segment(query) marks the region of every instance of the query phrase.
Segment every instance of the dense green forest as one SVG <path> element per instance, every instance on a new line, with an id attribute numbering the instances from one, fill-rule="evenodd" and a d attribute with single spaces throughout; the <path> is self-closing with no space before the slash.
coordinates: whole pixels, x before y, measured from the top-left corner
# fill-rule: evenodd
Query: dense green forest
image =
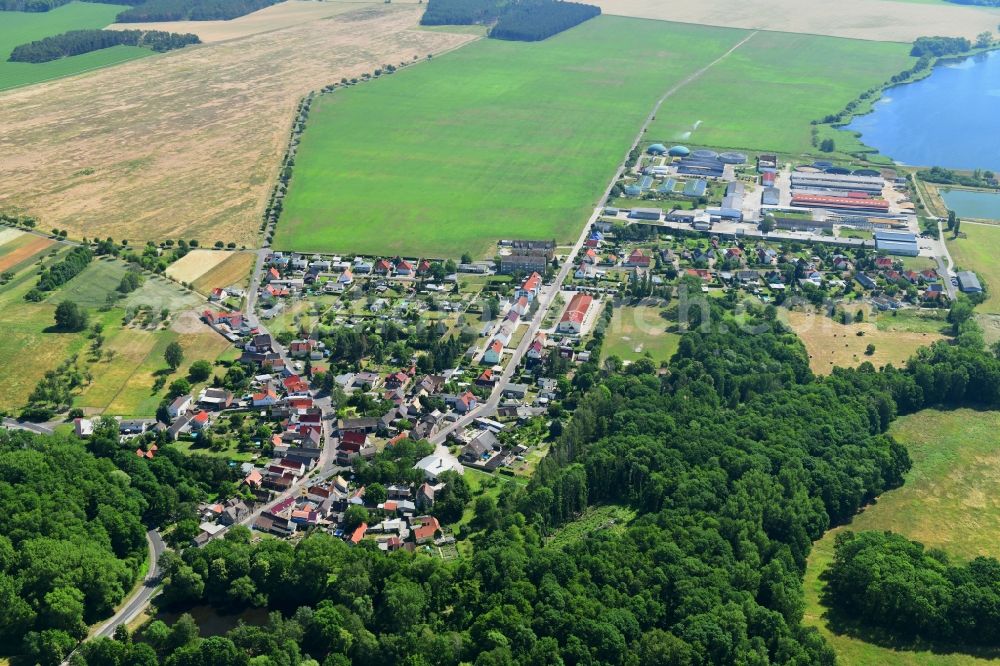
<path id="1" fill-rule="evenodd" d="M 928 549 L 899 535 L 886 532 L 870 532 L 854 533 L 849 531 L 836 535 L 834 563 L 822 575 L 826 583 L 825 602 L 842 617 L 886 630 L 893 636 L 907 640 L 920 639 L 964 645 L 1000 646 L 1000 563 L 994 558 L 978 557 L 966 564 L 953 564 L 942 550 Z"/>
<path id="2" fill-rule="evenodd" d="M 147 553 L 145 529 L 195 519 L 197 503 L 212 493 L 229 494 L 236 488 L 233 471 L 220 459 L 187 456 L 163 447 L 152 460 L 135 456 L 135 443 L 119 444 L 117 422 L 109 419 L 98 422 L 94 436 L 87 444 L 71 436 L 43 436 L 0 429 L 0 497 L 5 509 L 0 515 L 0 627 L 0 652 L 7 654 L 22 652 L 35 662 L 57 664 L 86 632 L 86 626 L 108 616 L 134 584 Z"/>
<path id="3" fill-rule="evenodd" d="M 543 2 L 522 2 L 500 16 L 496 24 L 490 31 L 489 36 L 494 38 L 518 41 L 540 41 L 601 14 L 600 8 L 596 6 L 572 2 Z"/>
<path id="4" fill-rule="evenodd" d="M 491 23 L 497 19 L 501 10 L 501 3 L 497 0 L 430 0 L 420 22 L 424 25 L 466 25 Z"/>
<path id="5" fill-rule="evenodd" d="M 489 36 L 498 39 L 521 41 L 539 41 L 570 28 L 600 14 L 600 7 L 558 0 L 431 0 L 420 22 L 425 25 L 449 25 L 496 24 L 490 29 Z"/>
<path id="6" fill-rule="evenodd" d="M 576 391 L 563 402 L 576 412 L 527 487 L 509 483 L 496 497 L 477 497 L 471 524 L 473 556 L 450 562 L 402 551 L 388 555 L 364 542 L 356 548 L 320 532 L 295 544 L 269 539 L 251 545 L 247 531 L 233 530 L 227 538 L 167 559 L 164 600 L 179 609 L 201 602 L 232 609 L 261 605 L 279 611 L 265 627 L 241 627 L 224 636 L 199 640 L 187 620 L 174 630 L 154 622 L 143 637 L 168 665 L 231 663 L 296 663 L 305 655 L 325 664 L 560 664 L 833 664 L 834 655 L 815 630 L 804 628 L 801 579 L 810 546 L 830 525 L 845 522 L 876 495 L 901 484 L 910 459 L 886 432 L 896 413 L 912 412 L 930 404 L 995 406 L 1000 396 L 1000 364 L 972 334 L 922 351 L 902 369 L 837 369 L 828 378 L 813 377 L 800 341 L 776 319 L 774 307 L 755 310 L 739 325 L 721 302 L 713 302 L 711 327 L 696 309 L 692 327 L 707 329 L 686 334 L 665 374 L 649 363 L 636 363 L 623 373 L 611 373 L 594 361 L 580 365 L 572 381 Z M 628 504 L 639 516 L 621 530 L 602 530 L 553 546 L 548 539 L 590 506 Z M 398 460 L 381 457 L 360 472 L 367 481 L 387 482 L 421 452 L 419 446 Z M 112 664 L 104 655 L 128 649 L 125 645 L 87 649 L 88 666 Z M 462 512 L 440 511 L 446 525 Z"/>
<path id="7" fill-rule="evenodd" d="M 41 63 L 121 45 L 144 47 L 157 52 L 164 52 L 201 42 L 195 34 L 179 34 L 160 31 L 126 30 L 95 30 L 76 30 L 45 38 L 15 47 L 11 53 L 8 61 L 19 62 Z"/>
<path id="8" fill-rule="evenodd" d="M 934 37 L 921 37 L 914 41 L 911 51 L 911 55 L 915 57 L 923 57 L 928 56 L 939 57 L 964 53 L 971 49 L 972 44 L 967 38 L 945 37 L 936 36 Z"/>
<path id="9" fill-rule="evenodd" d="M 123 12 L 116 17 L 119 22 L 146 22 L 188 20 L 200 21 L 207 20 L 230 20 L 254 12 L 282 1 L 283 0 L 147 0 L 147 1 Z"/>

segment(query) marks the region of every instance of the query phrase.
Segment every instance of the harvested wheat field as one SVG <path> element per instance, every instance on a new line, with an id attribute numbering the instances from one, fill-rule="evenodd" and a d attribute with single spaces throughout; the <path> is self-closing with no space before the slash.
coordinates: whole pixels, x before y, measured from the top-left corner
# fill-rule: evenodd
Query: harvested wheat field
<path id="1" fill-rule="evenodd" d="M 933 332 L 880 331 L 874 323 L 863 323 L 843 325 L 821 314 L 794 311 L 786 313 L 788 323 L 803 342 L 808 353 L 812 372 L 819 374 L 828 374 L 835 366 L 854 367 L 868 360 L 877 368 L 890 363 L 899 368 L 921 346 L 927 346 L 938 340 L 944 339 L 943 335 Z M 873 354 L 868 355 L 864 352 L 870 343 L 876 347 Z"/>
<path id="2" fill-rule="evenodd" d="M 236 253 L 231 251 L 219 250 L 196 249 L 188 252 L 185 256 L 168 266 L 165 272 L 168 277 L 178 281 L 190 284 L 224 262 Z"/>
<path id="3" fill-rule="evenodd" d="M 900 2 L 896 0 L 840 0 L 833 2 L 817 0 L 592 0 L 607 14 L 727 27 L 743 28 L 822 35 L 879 41 L 909 42 L 923 35 L 961 36 L 971 38 L 985 30 L 995 30 L 1000 19 L 1000 11 L 989 9 L 923 2 Z"/>
<path id="4" fill-rule="evenodd" d="M 358 3 L 338 2 L 319 2 L 303 0 L 288 0 L 247 15 L 230 20 L 206 21 L 177 21 L 146 23 L 118 23 L 110 25 L 106 29 L 129 30 L 159 30 L 177 33 L 193 33 L 206 43 L 245 37 L 256 34 L 284 29 L 358 9 Z"/>
<path id="5" fill-rule="evenodd" d="M 24 231 L 9 227 L 0 227 L 0 252 L 3 252 L 3 247 L 1 247 L 26 233 Z"/>
<path id="6" fill-rule="evenodd" d="M 244 287 L 249 283 L 250 273 L 256 259 L 256 254 L 251 252 L 236 252 L 208 271 L 204 273 L 191 283 L 191 289 L 207 295 L 215 288 L 222 288 L 229 287 L 234 285 Z"/>
<path id="7" fill-rule="evenodd" d="M 0 117 L 4 118 L 4 132 L 0 133 L 0 209 L 16 209 L 37 216 L 45 227 L 67 228 L 74 236 L 125 238 L 134 241 L 182 238 L 256 245 L 261 213 L 277 173 L 297 102 L 304 93 L 345 77 L 373 71 L 378 65 L 421 59 L 476 39 L 473 35 L 419 30 L 422 6 L 381 4 L 355 6 L 350 12 L 281 30 L 177 51 L 70 78 L 0 94 Z"/>

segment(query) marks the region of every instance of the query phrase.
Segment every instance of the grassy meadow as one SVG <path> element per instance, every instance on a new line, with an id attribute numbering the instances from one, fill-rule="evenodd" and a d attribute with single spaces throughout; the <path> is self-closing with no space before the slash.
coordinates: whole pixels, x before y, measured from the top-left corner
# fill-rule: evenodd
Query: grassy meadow
<path id="1" fill-rule="evenodd" d="M 960 228 L 965 237 L 953 239 L 951 234 L 946 234 L 948 248 L 957 270 L 971 270 L 979 274 L 981 279 L 985 281 L 984 287 L 988 290 L 988 299 L 976 308 L 979 312 L 991 314 L 1000 314 L 1000 263 L 996 262 L 997 253 L 1000 249 L 1000 226 L 963 223 Z"/>
<path id="2" fill-rule="evenodd" d="M 834 634 L 823 619 L 824 609 L 820 602 L 822 586 L 819 575 L 832 560 L 834 536 L 839 529 L 866 530 L 891 530 L 930 547 L 940 547 L 955 559 L 970 559 L 978 555 L 1000 556 L 1000 463 L 995 434 L 1000 426 L 1000 413 L 962 409 L 946 412 L 927 410 L 901 418 L 892 425 L 891 433 L 908 448 L 913 464 L 902 487 L 888 492 L 855 518 L 849 526 L 832 530 L 816 543 L 810 556 L 804 583 L 806 598 L 805 623 L 817 627 L 836 652 L 840 663 L 862 666 L 961 666 L 992 663 L 987 659 L 965 654 L 932 651 L 924 647 L 912 650 L 898 650 L 873 644 L 850 636 Z"/>
<path id="3" fill-rule="evenodd" d="M 312 109 L 273 246 L 280 249 L 439 256 L 486 255 L 499 238 L 575 239 L 642 122 L 660 96 L 691 73 L 713 61 L 746 35 L 745 31 L 604 16 L 536 44 L 484 39 L 419 66 L 319 98 Z"/>
<path id="4" fill-rule="evenodd" d="M 735 52 L 670 98 L 649 130 L 648 137 L 668 143 L 689 142 L 697 145 L 788 153 L 816 152 L 811 143 L 811 121 L 839 111 L 860 93 L 910 66 L 913 60 L 908 54 L 909 45 L 777 32 L 759 32 Z"/>
<path id="5" fill-rule="evenodd" d="M 666 331 L 668 321 L 660 316 L 661 308 L 645 306 L 624 306 L 615 309 L 610 326 L 606 330 L 602 353 L 602 358 L 616 356 L 625 361 L 635 361 L 648 355 L 656 364 L 670 359 L 679 347 L 680 335 Z"/>
<path id="6" fill-rule="evenodd" d="M 152 54 L 151 50 L 138 47 L 119 46 L 43 63 L 7 62 L 10 53 L 15 46 L 72 30 L 102 28 L 114 22 L 115 17 L 124 7 L 119 5 L 73 2 L 47 12 L 24 12 L 0 11 L 0 90 L 32 84 L 115 64 Z"/>

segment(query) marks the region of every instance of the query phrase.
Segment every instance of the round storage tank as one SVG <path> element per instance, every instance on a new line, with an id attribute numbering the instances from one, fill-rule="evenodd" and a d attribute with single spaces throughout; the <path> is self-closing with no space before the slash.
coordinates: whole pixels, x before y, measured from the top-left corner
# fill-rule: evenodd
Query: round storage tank
<path id="1" fill-rule="evenodd" d="M 830 167 L 825 169 L 825 173 L 835 175 L 848 175 L 851 173 L 849 169 L 842 167 Z"/>
<path id="2" fill-rule="evenodd" d="M 825 169 L 833 167 L 833 163 L 828 161 L 815 161 L 812 165 L 818 169 Z"/>
<path id="3" fill-rule="evenodd" d="M 662 155 L 667 153 L 667 148 L 662 144 L 657 143 L 649 146 L 646 152 L 653 155 Z"/>
<path id="4" fill-rule="evenodd" d="M 673 157 L 685 157 L 689 156 L 691 151 L 687 147 L 678 145 L 673 147 L 669 149 L 669 155 Z"/>
<path id="5" fill-rule="evenodd" d="M 812 174 L 819 173 L 820 169 L 812 166 L 808 166 L 802 165 L 804 166 L 799 166 L 795 168 L 795 171 L 801 173 L 808 173 Z"/>
<path id="6" fill-rule="evenodd" d="M 691 154 L 693 157 L 707 159 L 713 159 L 718 157 L 718 154 L 715 152 L 710 150 L 706 150 L 696 150 Z"/>
<path id="7" fill-rule="evenodd" d="M 720 154 L 718 157 L 723 163 L 737 165 L 746 163 L 748 158 L 745 154 L 734 152 L 726 152 Z"/>
<path id="8" fill-rule="evenodd" d="M 858 169 L 853 172 L 853 175 L 860 176 L 873 177 L 877 177 L 881 176 L 881 172 L 877 170 L 871 169 Z"/>

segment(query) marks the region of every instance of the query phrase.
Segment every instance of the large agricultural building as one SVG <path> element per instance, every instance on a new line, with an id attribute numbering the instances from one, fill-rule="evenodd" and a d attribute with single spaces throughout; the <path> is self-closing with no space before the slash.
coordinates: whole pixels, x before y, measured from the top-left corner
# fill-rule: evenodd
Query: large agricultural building
<path id="1" fill-rule="evenodd" d="M 879 195 L 884 190 L 884 179 L 880 176 L 876 176 L 845 174 L 836 174 L 827 172 L 819 173 L 809 173 L 793 172 L 791 176 L 791 190 L 805 190 L 818 193 L 857 192 L 862 192 L 872 195 Z"/>
<path id="2" fill-rule="evenodd" d="M 980 282 L 976 274 L 971 271 L 962 271 L 957 273 L 957 278 L 960 290 L 964 293 L 981 293 L 983 290 Z"/>
<path id="3" fill-rule="evenodd" d="M 900 256 L 918 256 L 919 252 L 919 248 L 915 234 L 910 233 L 883 231 L 875 231 L 873 235 L 876 243 L 876 249 L 880 251 L 884 251 L 890 254 Z"/>
<path id="4" fill-rule="evenodd" d="M 889 213 L 889 203 L 882 199 L 873 199 L 858 197 L 839 197 L 799 194 L 793 194 L 791 205 L 795 207 L 853 211 L 871 211 L 883 213 Z"/>

